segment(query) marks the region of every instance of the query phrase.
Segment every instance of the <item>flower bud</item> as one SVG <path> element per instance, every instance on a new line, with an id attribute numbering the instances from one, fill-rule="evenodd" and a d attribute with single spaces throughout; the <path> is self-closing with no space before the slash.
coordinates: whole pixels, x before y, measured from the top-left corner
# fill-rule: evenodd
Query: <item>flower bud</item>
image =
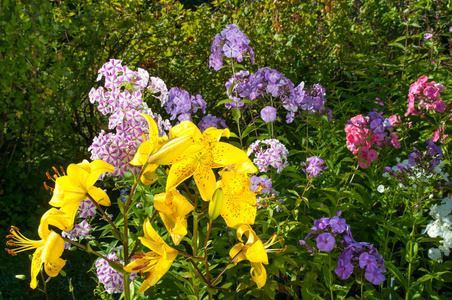
<path id="1" fill-rule="evenodd" d="M 223 203 L 223 198 L 224 194 L 221 188 L 217 188 L 219 189 L 216 189 L 209 204 L 209 208 L 208 212 L 210 221 L 211 220 L 215 220 L 219 215 L 222 209 Z"/>

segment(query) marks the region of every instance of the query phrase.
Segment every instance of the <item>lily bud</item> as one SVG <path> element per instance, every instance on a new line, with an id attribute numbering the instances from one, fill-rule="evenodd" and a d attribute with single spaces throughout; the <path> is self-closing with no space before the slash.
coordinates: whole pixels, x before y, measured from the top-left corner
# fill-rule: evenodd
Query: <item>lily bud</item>
<path id="1" fill-rule="evenodd" d="M 209 204 L 209 208 L 208 212 L 210 221 L 211 220 L 215 220 L 220 214 L 222 209 L 223 203 L 224 194 L 222 188 L 217 188 L 219 189 L 216 189 Z"/>

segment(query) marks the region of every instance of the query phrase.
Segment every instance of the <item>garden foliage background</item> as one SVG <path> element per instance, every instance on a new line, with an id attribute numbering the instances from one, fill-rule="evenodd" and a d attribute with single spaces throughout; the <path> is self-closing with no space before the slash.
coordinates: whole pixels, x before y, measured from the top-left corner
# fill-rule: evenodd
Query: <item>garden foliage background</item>
<path id="1" fill-rule="evenodd" d="M 51 168 L 88 158 L 87 148 L 101 129 L 106 129 L 105 119 L 89 101 L 88 93 L 96 83 L 97 71 L 109 58 L 117 58 L 133 69 L 140 67 L 163 79 L 169 88 L 177 86 L 195 94 L 200 94 L 207 101 L 208 111 L 225 118 L 230 128 L 235 128 L 232 113 L 216 103 L 227 98 L 224 84 L 232 74 L 210 70 L 208 61 L 212 39 L 225 25 L 234 23 L 250 38 L 257 62 L 246 67 L 251 70 L 266 66 L 281 72 L 296 84 L 303 81 L 309 86 L 317 82 L 326 89 L 327 107 L 333 110 L 333 123 L 324 122 L 306 135 L 305 124 L 280 122 L 275 133 L 290 151 L 290 167 L 274 179 L 280 192 L 287 195 L 285 213 L 260 222 L 270 233 L 276 226 L 286 237 L 287 252 L 273 261 L 268 272 L 275 275 L 263 291 L 253 292 L 257 298 L 278 290 L 279 297 L 307 295 L 309 291 L 324 292 L 321 287 L 314 288 L 319 271 L 300 264 L 308 255 L 303 256 L 298 240 L 304 238 L 315 218 L 334 213 L 340 206 L 356 237 L 375 244 L 387 261 L 405 256 L 403 235 L 410 235 L 402 223 L 388 223 L 383 212 L 381 195 L 375 188 L 385 182 L 381 175 L 385 166 L 395 164 L 395 155 L 387 152 L 384 159 L 367 170 L 357 170 L 355 157 L 347 149 L 344 129 L 347 119 L 376 109 L 375 98 L 381 99 L 388 115 L 406 113 L 408 87 L 421 76 L 426 75 L 448 88 L 443 97 L 450 99 L 452 84 L 450 56 L 452 47 L 449 41 L 452 16 L 450 1 L 417 0 L 413 1 L 373 0 L 363 1 L 254 0 L 184 1 L 45 1 L 41 0 L 23 1 L 1 0 L 0 13 L 0 196 L 1 209 L 0 226 L 4 237 L 11 224 L 19 226 L 26 236 L 34 236 L 41 216 L 48 208 L 49 193 L 42 184 Z M 60 300 L 72 285 L 77 299 L 90 299 L 96 284 L 93 273 L 87 273 L 94 258 L 75 252 L 67 252 L 66 278 L 56 277 L 48 293 Z M 29 260 L 10 259 L 4 252 L 0 257 L 0 299 L 41 299 L 44 295 L 28 288 L 28 282 L 15 279 L 15 274 L 29 274 Z M 302 199 L 292 192 L 297 184 L 304 185 L 306 180 L 301 171 L 306 145 L 309 141 L 310 154 L 322 156 L 330 170 L 304 195 L 310 202 L 300 206 Z M 405 146 L 427 138 L 435 129 L 434 124 L 416 119 L 418 129 L 405 140 Z M 436 283 L 417 285 L 416 292 L 434 294 L 452 277 L 444 273 Z M 165 114 L 159 103 L 147 103 L 154 111 Z M 402 273 L 407 264 L 403 259 L 396 262 Z M 404 209 L 401 201 L 395 207 L 394 216 Z M 432 39 L 424 40 L 424 33 L 433 33 Z M 350 186 L 345 185 L 352 176 L 356 177 Z M 441 145 L 447 153 L 449 143 Z M 446 261 L 440 268 L 450 268 Z"/>

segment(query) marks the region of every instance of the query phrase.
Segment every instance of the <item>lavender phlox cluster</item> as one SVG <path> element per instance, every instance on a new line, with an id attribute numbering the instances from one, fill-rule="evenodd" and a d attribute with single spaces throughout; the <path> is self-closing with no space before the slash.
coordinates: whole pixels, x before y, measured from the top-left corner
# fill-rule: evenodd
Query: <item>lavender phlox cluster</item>
<path id="1" fill-rule="evenodd" d="M 311 177 L 315 177 L 328 168 L 328 166 L 323 166 L 325 162 L 325 161 L 321 159 L 317 156 L 313 156 L 306 159 L 306 162 L 303 162 L 303 165 L 307 168 L 303 168 L 303 171 Z"/>
<path id="2" fill-rule="evenodd" d="M 80 223 L 74 224 L 74 228 L 72 230 L 68 231 L 62 231 L 62 236 L 67 238 L 73 241 L 79 242 L 83 239 L 87 239 L 89 240 L 93 239 L 93 237 L 89 235 L 90 229 L 91 231 L 91 226 L 86 220 L 82 220 Z M 71 249 L 71 244 L 67 242 L 65 242 L 64 247 L 69 250 Z"/>
<path id="3" fill-rule="evenodd" d="M 207 114 L 209 115 L 204 116 L 198 124 L 198 128 L 199 128 L 201 132 L 203 132 L 208 128 L 213 127 L 219 129 L 224 129 L 229 127 L 226 124 L 225 120 L 215 116 L 210 115 L 212 114 Z"/>
<path id="4" fill-rule="evenodd" d="M 261 176 L 256 176 L 254 175 L 250 177 L 251 183 L 250 190 L 253 192 L 262 194 L 269 193 L 272 186 L 272 182 L 271 178 L 269 178 Z"/>
<path id="5" fill-rule="evenodd" d="M 412 152 L 408 155 L 408 159 L 401 161 L 398 158 L 398 163 L 392 167 L 385 167 L 385 172 L 382 176 L 396 178 L 400 183 L 399 187 L 404 188 L 411 186 L 416 187 L 420 184 L 426 184 L 428 187 L 431 180 L 438 182 L 442 179 L 447 182 L 449 181 L 449 174 L 443 171 L 445 164 L 441 160 L 443 153 L 441 147 L 435 145 L 433 141 L 430 138 L 427 142 L 427 151 L 421 151 L 414 147 Z"/>
<path id="6" fill-rule="evenodd" d="M 91 153 L 91 159 L 95 160 L 99 159 L 111 164 L 115 167 L 115 172 L 107 174 L 107 176 L 117 176 L 122 177 L 127 170 L 137 174 L 140 168 L 129 164 L 139 146 L 143 141 L 143 135 L 148 133 L 148 125 L 144 118 L 140 117 L 140 113 L 144 113 L 152 116 L 156 122 L 159 129 L 159 136 L 166 135 L 165 130 L 169 130 L 171 126 L 168 120 L 164 120 L 160 115 L 152 113 L 142 98 L 144 90 L 147 88 L 150 92 L 159 94 L 156 98 L 163 102 L 165 101 L 167 92 L 166 86 L 161 79 L 154 77 L 149 78 L 148 72 L 142 68 L 137 71 L 132 71 L 126 66 L 122 66 L 122 60 L 111 59 L 109 62 L 105 63 L 99 71 L 98 81 L 104 78 L 104 85 L 96 89 L 93 87 L 89 94 L 90 102 L 98 104 L 99 111 L 105 115 L 109 115 L 108 130 L 116 130 L 116 132 L 109 132 L 101 131 L 99 135 L 95 137 L 92 144 L 88 149 Z"/>
<path id="7" fill-rule="evenodd" d="M 99 280 L 103 285 L 107 293 L 111 294 L 116 293 L 123 293 L 124 278 L 122 273 L 114 269 L 110 266 L 106 260 L 99 258 L 95 263 L 96 270 L 97 276 Z M 110 254 L 106 255 L 106 258 L 113 261 L 118 262 L 123 265 L 123 260 L 119 259 L 115 251 L 120 251 L 120 247 L 112 250 Z M 130 282 L 138 277 L 136 273 L 130 273 Z"/>
<path id="8" fill-rule="evenodd" d="M 447 90 L 442 84 L 436 83 L 434 81 L 428 82 L 428 76 L 422 76 L 415 82 L 410 86 L 408 97 L 408 109 L 404 116 L 412 115 L 416 115 L 423 116 L 423 109 L 429 111 L 433 110 L 441 113 L 445 111 L 447 107 L 447 105 L 444 101 L 440 100 L 441 93 L 439 92 Z"/>
<path id="9" fill-rule="evenodd" d="M 206 103 L 199 94 L 195 96 L 190 96 L 186 90 L 181 89 L 177 87 L 172 87 L 169 91 L 167 99 L 164 105 L 166 108 L 166 112 L 171 115 L 171 120 L 174 120 L 177 116 L 179 121 L 187 120 L 191 120 L 191 113 L 196 113 L 198 109 L 201 109 L 203 113 L 205 113 Z"/>
<path id="10" fill-rule="evenodd" d="M 432 216 L 433 220 L 432 219 L 422 233 L 426 234 L 432 238 L 441 238 L 440 242 L 439 240 L 440 246 L 437 248 L 430 248 L 428 251 L 428 255 L 430 259 L 435 260 L 442 263 L 442 253 L 446 256 L 450 256 L 450 250 L 452 247 L 452 199 L 451 197 L 447 197 L 441 200 L 441 204 L 435 204 L 431 205 L 430 210 L 430 216 Z"/>
<path id="11" fill-rule="evenodd" d="M 236 59 L 239 63 L 243 61 L 243 57 L 248 53 L 252 64 L 254 64 L 254 53 L 253 49 L 249 45 L 250 41 L 246 35 L 242 32 L 241 32 L 236 24 L 229 24 L 231 25 L 226 25 L 224 29 L 213 38 L 213 42 L 211 48 L 211 54 L 209 58 L 209 66 L 214 68 L 214 70 L 220 70 L 223 65 L 223 59 L 226 58 Z"/>
<path id="12" fill-rule="evenodd" d="M 234 74 L 225 84 L 227 94 L 229 99 L 234 101 L 225 103 L 225 107 L 229 109 L 232 108 L 243 107 L 247 107 L 245 103 L 242 100 L 243 95 L 249 95 L 251 87 L 249 83 L 249 79 L 248 77 L 250 73 L 247 71 L 242 70 Z"/>
<path id="13" fill-rule="evenodd" d="M 267 172 L 269 166 L 271 166 L 277 170 L 277 173 L 280 173 L 285 167 L 289 165 L 287 159 L 288 151 L 286 147 L 280 142 L 276 139 L 267 139 L 265 140 L 259 140 L 251 144 L 248 150 L 248 156 L 254 153 L 254 158 L 253 162 L 258 168 L 260 172 Z"/>
<path id="14" fill-rule="evenodd" d="M 125 204 L 129 196 L 130 190 L 131 189 L 127 187 L 120 189 L 120 194 L 119 199 L 123 202 L 121 203 Z"/>
<path id="15" fill-rule="evenodd" d="M 314 114 L 323 111 L 324 107 L 324 106 L 327 101 L 325 98 L 326 93 L 324 88 L 319 84 L 314 84 L 311 88 L 306 91 L 300 106 L 302 110 L 308 111 L 309 114 Z"/>
<path id="16" fill-rule="evenodd" d="M 304 240 L 300 240 L 300 245 L 305 246 L 312 255 L 318 254 L 318 250 L 328 252 L 332 251 L 335 247 L 343 253 L 338 256 L 337 267 L 334 272 L 344 280 L 349 278 L 354 271 L 359 272 L 365 272 L 365 278 L 374 285 L 378 285 L 386 279 L 383 274 L 386 270 L 383 257 L 378 252 L 373 245 L 365 242 L 356 242 L 352 236 L 350 228 L 345 219 L 340 218 L 341 212 L 339 211 L 336 216 L 330 217 L 323 217 L 314 221 L 314 225 L 311 229 L 311 231 Z M 309 239 L 315 239 L 317 246 L 311 246 L 305 241 Z"/>

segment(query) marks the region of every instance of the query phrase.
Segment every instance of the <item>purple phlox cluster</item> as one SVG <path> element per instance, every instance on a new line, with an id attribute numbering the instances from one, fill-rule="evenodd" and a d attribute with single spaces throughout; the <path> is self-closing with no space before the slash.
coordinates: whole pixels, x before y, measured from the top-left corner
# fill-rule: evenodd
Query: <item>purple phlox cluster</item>
<path id="1" fill-rule="evenodd" d="M 76 217 L 81 219 L 85 219 L 89 217 L 94 217 L 96 213 L 96 207 L 94 203 L 90 200 L 83 200 L 85 201 L 81 201 L 80 205 L 76 214 Z"/>
<path id="2" fill-rule="evenodd" d="M 337 267 L 334 272 L 342 279 L 348 279 L 354 271 L 361 272 L 365 272 L 365 278 L 373 284 L 378 285 L 386 279 L 383 274 L 386 270 L 383 257 L 378 252 L 373 245 L 365 242 L 357 242 L 353 239 L 350 228 L 345 219 L 340 218 L 341 212 L 337 212 L 336 216 L 330 217 L 323 217 L 314 221 L 314 225 L 305 240 L 300 240 L 300 245 L 305 246 L 312 255 L 318 254 L 318 250 L 328 252 L 332 251 L 335 247 L 343 252 L 338 257 Z M 311 246 L 305 241 L 315 237 L 316 246 Z"/>
<path id="3" fill-rule="evenodd" d="M 271 106 L 265 106 L 261 111 L 261 117 L 264 122 L 266 122 L 266 123 L 275 121 L 277 117 L 277 109 Z"/>
<path id="4" fill-rule="evenodd" d="M 312 177 L 315 177 L 328 168 L 328 166 L 323 166 L 324 162 L 325 161 L 316 156 L 313 156 L 306 159 L 307 163 L 303 162 L 303 165 L 307 168 L 303 168 L 303 171 L 307 174 Z"/>
<path id="5" fill-rule="evenodd" d="M 171 120 L 174 120 L 177 116 L 179 121 L 187 120 L 191 121 L 191 113 L 196 113 L 198 109 L 201 109 L 203 113 L 205 113 L 206 105 L 206 101 L 203 100 L 201 95 L 191 96 L 189 94 L 186 90 L 181 89 L 177 87 L 172 87 L 169 91 L 167 99 L 164 105 L 166 108 L 166 112 L 171 115 Z"/>
<path id="6" fill-rule="evenodd" d="M 87 239 L 89 240 L 93 239 L 93 237 L 89 235 L 90 229 L 91 231 L 91 226 L 86 220 L 82 220 L 79 224 L 74 224 L 74 228 L 72 230 L 68 231 L 62 231 L 62 236 L 71 240 L 71 241 L 75 241 L 79 242 L 83 239 Z M 67 242 L 64 243 L 64 248 L 70 250 L 71 248 L 71 244 Z"/>
<path id="7" fill-rule="evenodd" d="M 324 108 L 324 104 L 328 101 L 325 98 L 326 93 L 324 88 L 319 84 L 314 84 L 305 94 L 302 101 L 300 106 L 302 110 L 308 111 L 309 114 L 313 114 L 321 112 Z"/>
<path id="8" fill-rule="evenodd" d="M 125 204 L 129 196 L 130 189 L 129 187 L 125 187 L 120 190 L 120 194 L 119 198 L 122 202 L 123 203 Z"/>
<path id="9" fill-rule="evenodd" d="M 226 124 L 225 120 L 215 116 L 210 115 L 212 114 L 207 114 L 209 115 L 204 116 L 198 124 L 198 128 L 199 128 L 201 132 L 203 132 L 208 128 L 213 127 L 219 129 L 224 129 L 229 127 Z"/>
<path id="10" fill-rule="evenodd" d="M 223 59 L 226 58 L 236 59 L 239 63 L 243 61 L 243 57 L 248 53 L 252 64 L 254 64 L 254 53 L 253 49 L 249 45 L 250 41 L 246 35 L 242 32 L 241 32 L 236 24 L 229 24 L 231 25 L 226 25 L 224 29 L 213 38 L 213 42 L 211 48 L 211 54 L 209 58 L 209 67 L 213 67 L 216 71 L 220 70 L 223 65 Z"/>
<path id="11" fill-rule="evenodd" d="M 288 151 L 286 147 L 280 142 L 276 139 L 268 139 L 266 140 L 259 140 L 251 144 L 248 150 L 248 156 L 254 153 L 254 158 L 253 162 L 258 168 L 260 172 L 267 172 L 269 166 L 274 167 L 279 174 L 285 167 L 289 165 L 287 159 Z"/>
<path id="12" fill-rule="evenodd" d="M 450 256 L 450 250 L 452 247 L 452 199 L 451 197 L 447 197 L 441 200 L 441 204 L 437 204 L 431 205 L 429 214 L 434 218 L 431 220 L 423 232 L 425 234 L 426 232 L 428 236 L 432 238 L 441 238 L 440 242 L 440 246 L 437 248 L 430 248 L 428 251 L 428 255 L 430 259 L 435 260 L 442 263 L 442 253 L 446 256 Z"/>
<path id="13" fill-rule="evenodd" d="M 386 146 L 392 146 L 399 149 L 401 146 L 396 132 L 391 132 L 392 126 L 397 121 L 397 117 L 384 118 L 381 113 L 374 111 L 365 116 L 358 115 L 347 121 L 347 125 L 345 127 L 347 142 L 347 148 L 355 155 L 362 159 L 358 163 L 361 168 L 366 168 L 370 166 L 371 162 L 376 160 L 378 157 L 378 152 L 374 149 Z"/>
<path id="14" fill-rule="evenodd" d="M 106 260 L 99 258 L 95 263 L 96 270 L 97 276 L 99 280 L 103 285 L 107 293 L 111 294 L 116 293 L 123 293 L 124 278 L 122 273 L 114 269 L 110 266 Z M 105 256 L 108 259 L 123 264 L 123 261 L 119 259 L 115 251 L 121 251 L 120 247 L 112 250 L 113 252 Z M 130 282 L 135 279 L 137 279 L 137 273 L 130 273 Z"/>
<path id="15" fill-rule="evenodd" d="M 442 148 L 438 146 L 430 139 L 427 142 L 427 151 L 421 151 L 414 147 L 412 152 L 408 155 L 408 159 L 401 161 L 398 158 L 398 163 L 392 167 L 385 167 L 385 173 L 382 175 L 386 177 L 392 176 L 400 182 L 399 186 L 405 188 L 411 186 L 415 187 L 421 183 L 424 183 L 430 186 L 429 182 L 433 177 L 438 185 L 442 184 L 438 179 L 442 179 L 447 182 L 449 174 L 443 171 L 444 163 L 440 160 L 443 156 Z"/>
<path id="16" fill-rule="evenodd" d="M 92 88 L 89 94 L 90 102 L 98 104 L 99 111 L 105 115 L 110 115 L 109 120 L 108 129 L 117 131 L 115 132 L 109 132 L 101 131 L 99 135 L 95 137 L 92 144 L 88 149 L 91 153 L 91 160 L 101 159 L 111 164 L 115 167 L 115 172 L 106 176 L 118 176 L 122 177 L 127 170 L 137 174 L 141 168 L 130 165 L 129 162 L 133 157 L 139 146 L 143 141 L 143 134 L 147 134 L 149 129 L 146 120 L 140 116 L 141 112 L 152 116 L 156 122 L 159 129 L 159 136 L 166 135 L 165 130 L 169 130 L 171 126 L 168 120 L 164 120 L 160 115 L 152 113 L 146 103 L 142 100 L 144 89 L 147 88 L 152 92 L 157 92 L 161 95 L 155 96 L 163 102 L 166 97 L 166 86 L 162 80 L 153 76 L 149 82 L 149 73 L 141 68 L 134 72 L 127 67 L 122 65 L 122 60 L 111 59 L 109 62 L 105 63 L 99 71 L 99 75 L 98 80 L 104 78 L 104 86 L 99 87 L 98 89 Z"/>
<path id="17" fill-rule="evenodd" d="M 442 84 L 436 83 L 434 81 L 428 82 L 428 76 L 422 76 L 415 82 L 410 86 L 408 97 L 408 109 L 404 116 L 414 115 L 423 116 L 423 109 L 429 111 L 433 110 L 437 112 L 442 113 L 446 110 L 447 104 L 443 101 L 439 99 L 441 95 L 439 91 L 445 91 L 446 89 Z"/>

